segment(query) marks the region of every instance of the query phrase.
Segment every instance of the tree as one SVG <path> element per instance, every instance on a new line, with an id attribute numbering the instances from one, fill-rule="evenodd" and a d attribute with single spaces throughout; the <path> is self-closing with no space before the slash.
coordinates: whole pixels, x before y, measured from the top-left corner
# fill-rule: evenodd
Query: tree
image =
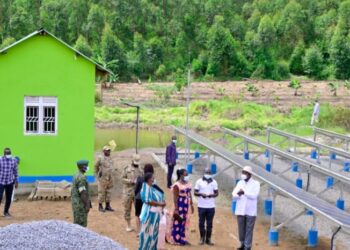
<path id="1" fill-rule="evenodd" d="M 332 96 L 337 96 L 337 91 L 339 88 L 339 83 L 330 82 L 329 84 L 328 82 L 328 85 L 330 89 L 330 92 L 334 95 Z"/>
<path id="2" fill-rule="evenodd" d="M 125 79 L 127 78 L 128 74 L 127 69 L 127 65 L 126 56 L 123 43 L 115 36 L 109 26 L 106 26 L 103 32 L 101 44 L 101 54 L 103 59 L 106 63 L 115 62 L 110 66 L 110 70 L 115 74 L 117 74 L 120 78 Z"/>
<path id="3" fill-rule="evenodd" d="M 324 63 L 323 56 L 318 47 L 314 46 L 306 50 L 305 55 L 303 59 L 303 67 L 307 75 L 316 79 L 322 79 L 324 76 Z"/>
<path id="4" fill-rule="evenodd" d="M 301 75 L 304 73 L 303 62 L 303 58 L 305 54 L 305 47 L 303 42 L 302 41 L 297 44 L 297 45 L 294 49 L 294 50 L 290 58 L 289 65 L 290 72 L 294 74 Z"/>
<path id="5" fill-rule="evenodd" d="M 104 31 L 105 21 L 104 11 L 103 8 L 98 5 L 94 4 L 90 8 L 86 24 L 83 29 L 84 29 L 84 33 L 87 38 L 88 42 L 95 48 L 98 50 L 98 46 L 101 40 L 102 32 Z"/>
<path id="6" fill-rule="evenodd" d="M 87 41 L 85 37 L 81 35 L 80 35 L 76 42 L 75 46 L 73 47 L 83 54 L 88 57 L 91 57 L 92 55 L 92 50 Z"/>
<path id="7" fill-rule="evenodd" d="M 13 37 L 8 37 L 4 39 L 2 45 L 1 43 L 0 49 L 6 48 L 7 47 L 16 41 Z"/>
<path id="8" fill-rule="evenodd" d="M 295 79 L 292 79 L 289 84 L 288 87 L 292 88 L 293 90 L 294 88 L 294 96 L 298 96 L 298 89 L 302 88 L 301 87 L 301 82 L 300 84 L 299 80 Z"/>
<path id="9" fill-rule="evenodd" d="M 69 33 L 69 40 L 72 41 L 76 41 L 77 39 L 82 33 L 83 24 L 86 22 L 88 13 L 89 13 L 89 8 L 88 1 L 84 0 L 71 0 L 69 3 L 68 8 L 70 12 L 68 23 Z"/>
<path id="10" fill-rule="evenodd" d="M 211 75 L 217 76 L 221 76 L 242 77 L 247 75 L 247 62 L 243 55 L 241 54 L 238 42 L 233 38 L 228 29 L 223 26 L 223 16 L 216 16 L 213 26 L 209 29 L 207 47 L 209 52 L 208 59 L 208 66 L 206 74 Z"/>
<path id="11" fill-rule="evenodd" d="M 20 0 L 15 0 L 12 6 L 11 5 L 11 10 L 12 16 L 11 14 L 9 25 L 10 31 L 14 38 L 19 39 L 27 35 L 35 30 L 34 25 L 33 19 L 31 15 L 28 11 L 27 5 L 26 1 Z"/>
<path id="12" fill-rule="evenodd" d="M 345 1 L 340 5 L 338 24 L 335 32 L 331 42 L 331 58 L 334 64 L 335 68 L 335 74 L 337 78 L 342 79 L 349 79 L 350 77 L 350 32 L 349 34 L 350 26 L 350 22 L 349 18 L 350 14 L 350 1 Z"/>
<path id="13" fill-rule="evenodd" d="M 68 31 L 67 33 L 68 27 L 68 14 L 67 10 L 68 0 L 43 0 L 42 5 L 40 11 L 40 15 L 42 26 L 43 27 L 56 36 L 60 38 L 65 41 L 68 41 Z"/>

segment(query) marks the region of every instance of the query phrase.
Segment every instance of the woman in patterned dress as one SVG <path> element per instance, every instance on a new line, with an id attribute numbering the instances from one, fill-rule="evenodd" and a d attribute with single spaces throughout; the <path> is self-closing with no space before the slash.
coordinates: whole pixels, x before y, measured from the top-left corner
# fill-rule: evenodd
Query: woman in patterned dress
<path id="1" fill-rule="evenodd" d="M 189 226 L 189 211 L 191 211 L 192 215 L 194 211 L 191 192 L 192 186 L 189 180 L 188 172 L 184 169 L 178 169 L 177 172 L 177 182 L 173 185 L 172 189 L 174 197 L 174 203 L 175 207 L 173 217 L 173 223 L 171 235 L 170 239 L 170 243 L 178 245 L 185 245 L 189 244 L 186 237 L 186 233 Z"/>
<path id="2" fill-rule="evenodd" d="M 147 173 L 144 177 L 144 181 L 141 192 L 141 197 L 143 205 L 140 217 L 141 225 L 141 229 L 139 237 L 139 250 L 157 250 L 158 237 L 159 225 L 160 220 L 162 211 L 166 204 L 164 200 L 164 192 L 157 186 L 153 184 L 154 180 L 153 173 Z"/>

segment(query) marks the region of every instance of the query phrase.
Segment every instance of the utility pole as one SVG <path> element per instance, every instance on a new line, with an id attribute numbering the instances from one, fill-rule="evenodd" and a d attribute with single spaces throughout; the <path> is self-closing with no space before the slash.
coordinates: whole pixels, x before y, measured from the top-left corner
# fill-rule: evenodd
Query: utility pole
<path id="1" fill-rule="evenodd" d="M 186 129 L 186 146 L 185 150 L 186 158 L 186 167 L 188 163 L 189 162 L 190 150 L 189 146 L 190 146 L 188 134 L 189 128 L 189 108 L 190 102 L 191 88 L 191 73 L 190 66 L 188 70 L 187 85 L 187 89 L 186 106 Z"/>
<path id="2" fill-rule="evenodd" d="M 138 105 L 126 102 L 124 102 L 124 104 L 131 107 L 135 107 L 137 111 L 136 124 L 136 144 L 135 148 L 136 154 L 138 154 L 139 148 L 139 121 L 140 113 L 139 115 L 140 111 L 140 106 Z"/>

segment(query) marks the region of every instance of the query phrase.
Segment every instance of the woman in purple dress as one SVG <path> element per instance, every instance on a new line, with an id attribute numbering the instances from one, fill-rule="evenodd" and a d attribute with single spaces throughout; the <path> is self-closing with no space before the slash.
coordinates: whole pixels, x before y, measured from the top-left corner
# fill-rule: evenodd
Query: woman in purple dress
<path id="1" fill-rule="evenodd" d="M 189 179 L 189 175 L 185 169 L 178 169 L 177 172 L 177 182 L 173 185 L 172 189 L 174 197 L 174 205 L 175 207 L 173 215 L 173 223 L 172 228 L 171 235 L 168 240 L 172 244 L 181 245 L 185 245 L 189 244 L 186 235 L 188 230 L 189 224 L 189 212 L 193 213 L 194 211 L 191 192 L 192 188 L 191 182 L 190 184 Z"/>

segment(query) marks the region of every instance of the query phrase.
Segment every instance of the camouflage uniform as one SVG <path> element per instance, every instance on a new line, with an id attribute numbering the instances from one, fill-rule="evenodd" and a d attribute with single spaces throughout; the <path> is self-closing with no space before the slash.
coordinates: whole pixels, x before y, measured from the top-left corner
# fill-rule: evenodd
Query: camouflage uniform
<path id="1" fill-rule="evenodd" d="M 98 200 L 99 204 L 104 202 L 109 203 L 111 199 L 111 190 L 113 186 L 113 175 L 112 177 L 113 169 L 113 161 L 111 157 L 109 156 L 103 156 L 105 155 L 98 157 L 98 160 L 95 165 L 95 173 L 97 177 L 98 183 Z"/>
<path id="2" fill-rule="evenodd" d="M 74 223 L 82 226 L 85 227 L 87 226 L 87 217 L 88 213 L 86 210 L 85 204 L 84 203 L 81 199 L 80 194 L 82 191 L 86 191 L 89 196 L 89 185 L 85 175 L 83 173 L 79 172 L 74 176 L 73 181 L 71 194 L 73 213 L 74 219 Z"/>
<path id="3" fill-rule="evenodd" d="M 137 168 L 131 165 L 129 165 L 124 168 L 122 178 L 124 186 L 123 189 L 123 196 L 124 214 L 124 218 L 126 221 L 130 221 L 131 217 L 132 202 L 134 201 L 135 195 L 135 189 L 136 181 L 137 177 L 142 176 L 142 172 L 140 168 L 138 166 Z"/>

